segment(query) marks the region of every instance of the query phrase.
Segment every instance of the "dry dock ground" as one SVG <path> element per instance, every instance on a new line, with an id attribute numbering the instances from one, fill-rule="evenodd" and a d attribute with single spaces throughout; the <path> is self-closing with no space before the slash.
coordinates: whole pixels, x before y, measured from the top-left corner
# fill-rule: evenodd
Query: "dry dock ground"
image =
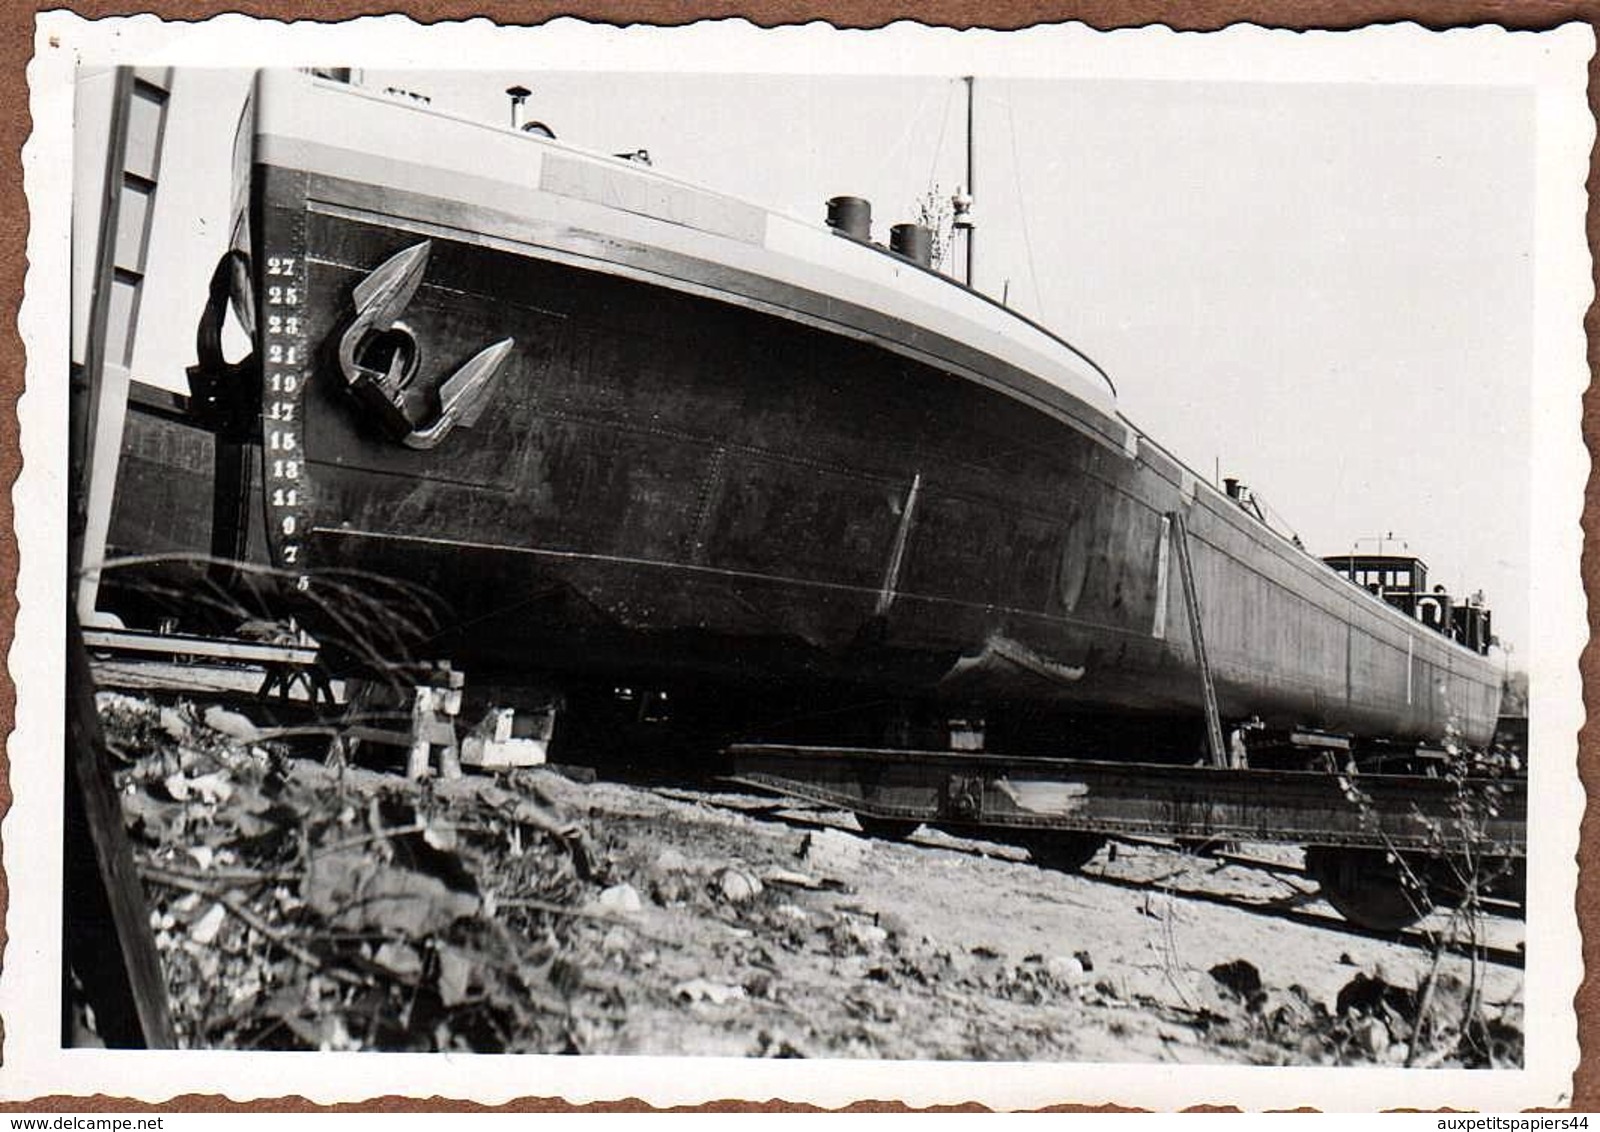
<path id="1" fill-rule="evenodd" d="M 1314 1064 L 1515 1065 L 1521 1060 L 1521 921 L 1492 915 L 1479 919 L 1480 962 L 1427 944 L 1448 925 L 1439 913 L 1404 940 L 1350 930 L 1316 897 L 1292 850 L 1242 846 L 1249 859 L 1197 857 L 1167 846 L 1121 843 L 1074 876 L 1042 870 L 1016 849 L 924 831 L 905 844 L 863 838 L 848 815 L 715 788 L 673 789 L 608 781 L 580 782 L 547 770 L 414 784 L 383 768 L 332 768 L 256 733 L 242 717 L 197 703 L 159 705 L 145 696 L 101 692 L 101 717 L 121 765 L 119 783 L 180 1036 L 191 1047 L 522 1051 L 620 1054 Z M 79 1017 L 80 1035 L 92 1042 L 92 1018 Z"/>

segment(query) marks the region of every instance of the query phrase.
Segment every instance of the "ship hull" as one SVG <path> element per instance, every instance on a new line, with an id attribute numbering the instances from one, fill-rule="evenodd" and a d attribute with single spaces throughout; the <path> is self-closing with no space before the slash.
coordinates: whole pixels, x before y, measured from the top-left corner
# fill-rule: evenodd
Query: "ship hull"
<path id="1" fill-rule="evenodd" d="M 263 370 L 262 477 L 269 547 L 315 624 L 328 577 L 392 577 L 426 592 L 435 616 L 415 644 L 421 655 L 450 657 L 472 672 L 774 688 L 861 686 L 921 703 L 1031 705 L 1068 712 L 1197 719 L 1204 700 L 1179 563 L 1187 550 L 1220 709 L 1225 718 L 1400 739 L 1489 739 L 1499 681 L 1487 661 L 1384 605 L 1257 522 L 1138 433 L 1081 383 L 990 342 L 968 297 L 944 327 L 921 308 L 816 286 L 766 231 L 756 252 L 741 238 L 760 226 L 728 208 L 667 220 L 551 189 L 547 172 L 525 191 L 520 215 L 484 186 L 440 173 L 355 177 L 348 150 L 283 143 L 288 111 L 268 107 L 253 170 L 252 254 Z M 427 268 L 403 318 L 419 349 L 411 406 L 424 418 L 443 381 L 488 343 L 513 342 L 477 416 L 428 451 L 405 446 L 350 389 L 335 355 L 365 279 L 424 240 Z M 924 272 L 905 267 L 908 289 L 928 287 Z"/>

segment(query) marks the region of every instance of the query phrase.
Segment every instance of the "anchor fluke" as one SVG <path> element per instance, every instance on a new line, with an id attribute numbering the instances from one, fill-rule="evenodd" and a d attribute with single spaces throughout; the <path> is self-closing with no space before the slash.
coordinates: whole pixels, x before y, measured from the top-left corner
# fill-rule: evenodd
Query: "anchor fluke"
<path id="1" fill-rule="evenodd" d="M 407 331 L 399 343 L 390 343 L 392 351 L 381 369 L 363 363 L 360 355 L 374 345 L 375 340 L 396 330 L 396 323 L 416 294 L 425 273 L 433 242 L 427 239 L 392 256 L 356 285 L 352 293 L 354 316 L 339 339 L 338 357 L 341 373 L 351 391 L 377 409 L 385 418 L 399 414 L 399 420 L 389 422 L 391 429 L 410 430 L 411 421 L 404 419 L 403 394 L 416 367 L 419 353 L 414 339 Z"/>
<path id="2" fill-rule="evenodd" d="M 352 297 L 359 316 L 367 313 L 376 329 L 386 329 L 410 302 L 422 280 L 431 254 L 432 240 L 424 240 L 393 255 L 355 286 Z"/>
<path id="3" fill-rule="evenodd" d="M 506 338 L 483 349 L 439 387 L 440 413 L 433 423 L 422 429 L 413 429 L 401 442 L 409 448 L 424 450 L 433 448 L 458 425 L 469 428 L 473 426 L 487 401 L 487 395 L 496 376 L 515 343 L 513 338 Z"/>

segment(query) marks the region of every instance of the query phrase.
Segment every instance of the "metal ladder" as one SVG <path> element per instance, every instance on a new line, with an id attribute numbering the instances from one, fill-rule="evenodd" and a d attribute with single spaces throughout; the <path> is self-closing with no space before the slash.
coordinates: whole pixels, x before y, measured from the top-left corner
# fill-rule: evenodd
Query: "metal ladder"
<path id="1" fill-rule="evenodd" d="M 76 604 L 81 622 L 87 626 L 106 620 L 96 613 L 101 562 L 104 558 L 121 447 L 134 349 L 156 205 L 158 179 L 173 78 L 172 69 L 123 67 L 113 71 L 104 169 L 82 367 L 71 375 L 72 423 L 70 434 L 73 505 L 70 528 L 73 567 L 78 569 Z"/>
<path id="2" fill-rule="evenodd" d="M 1204 638 L 1201 604 L 1192 566 L 1186 521 L 1181 510 L 1167 513 L 1176 537 L 1180 576 L 1182 581 L 1190 633 L 1202 681 L 1209 750 L 1213 767 L 1228 768 L 1228 754 L 1223 739 L 1215 687 Z"/>

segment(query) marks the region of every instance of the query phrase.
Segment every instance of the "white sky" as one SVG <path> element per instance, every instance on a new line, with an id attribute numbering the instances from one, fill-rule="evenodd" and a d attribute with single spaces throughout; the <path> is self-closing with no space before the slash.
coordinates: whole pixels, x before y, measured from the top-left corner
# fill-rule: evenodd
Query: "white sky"
<path id="1" fill-rule="evenodd" d="M 1244 478 L 1317 553 L 1334 554 L 1393 530 L 1453 593 L 1485 589 L 1501 636 L 1520 648 L 1529 624 L 1530 407 L 1532 403 L 1536 101 L 1528 86 L 1001 79 L 979 73 L 976 118 L 980 288 L 1038 319 L 1094 357 L 1114 378 L 1123 412 L 1198 471 Z M 879 240 L 936 181 L 948 193 L 963 179 L 965 102 L 959 77 L 415 71 L 365 70 L 365 83 L 429 93 L 436 107 L 495 122 L 509 118 L 504 88 L 518 82 L 535 89 L 528 110 L 569 142 L 611 152 L 647 147 L 657 167 L 821 223 L 826 197 L 846 192 L 871 198 Z M 228 156 L 246 72 L 184 70 L 176 82 L 145 312 L 134 372 L 143 380 L 181 387 L 207 277 L 227 235 Z"/>

